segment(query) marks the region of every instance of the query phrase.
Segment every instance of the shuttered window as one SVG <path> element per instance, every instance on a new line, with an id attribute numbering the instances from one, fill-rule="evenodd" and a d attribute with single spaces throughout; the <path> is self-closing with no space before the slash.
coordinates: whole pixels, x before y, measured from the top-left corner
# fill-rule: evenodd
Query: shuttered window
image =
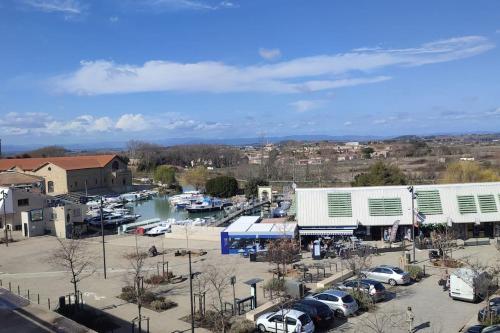
<path id="1" fill-rule="evenodd" d="M 369 212 L 370 216 L 398 216 L 402 215 L 402 206 L 400 198 L 378 198 L 376 199 L 368 199 L 369 207 Z"/>
<path id="2" fill-rule="evenodd" d="M 460 214 L 466 214 L 477 213 L 477 208 L 474 196 L 472 195 L 458 195 L 457 198 L 459 210 Z"/>
<path id="3" fill-rule="evenodd" d="M 443 213 L 442 205 L 439 190 L 430 190 L 426 191 L 417 191 L 416 193 L 418 209 L 419 212 L 425 215 L 438 215 Z"/>
<path id="4" fill-rule="evenodd" d="M 352 217 L 351 193 L 328 193 L 328 217 Z"/>
<path id="5" fill-rule="evenodd" d="M 478 196 L 479 205 L 481 213 L 494 213 L 498 211 L 497 208 L 494 195 L 490 194 L 492 195 L 478 195 L 477 198 Z"/>

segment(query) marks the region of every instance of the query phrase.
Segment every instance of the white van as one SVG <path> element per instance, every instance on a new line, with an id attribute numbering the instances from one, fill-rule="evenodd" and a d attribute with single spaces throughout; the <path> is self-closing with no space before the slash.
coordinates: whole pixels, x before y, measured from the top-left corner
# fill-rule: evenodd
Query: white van
<path id="1" fill-rule="evenodd" d="M 469 268 L 459 268 L 450 275 L 450 283 L 449 296 L 454 299 L 472 302 L 475 302 L 481 299 L 486 295 L 486 291 L 488 287 L 487 282 L 488 280 L 486 272 L 479 273 Z"/>

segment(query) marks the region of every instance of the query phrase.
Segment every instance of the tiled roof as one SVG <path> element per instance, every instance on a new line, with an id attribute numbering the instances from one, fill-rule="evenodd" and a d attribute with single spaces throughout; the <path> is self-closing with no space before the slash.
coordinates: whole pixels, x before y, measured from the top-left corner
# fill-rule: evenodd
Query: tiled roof
<path id="1" fill-rule="evenodd" d="M 43 181 L 43 178 L 35 176 L 17 172 L 13 172 L 9 171 L 10 172 L 0 172 L 0 186 L 6 186 L 15 185 L 28 184 L 37 183 Z"/>
<path id="2" fill-rule="evenodd" d="M 24 171 L 33 171 L 38 169 L 47 163 L 51 163 L 60 167 L 66 170 L 74 170 L 94 168 L 100 168 L 106 166 L 117 155 L 90 155 L 86 156 L 78 156 L 58 157 L 36 158 L 6 159 L 0 159 L 0 171 L 3 171 L 13 169 L 17 167 Z"/>

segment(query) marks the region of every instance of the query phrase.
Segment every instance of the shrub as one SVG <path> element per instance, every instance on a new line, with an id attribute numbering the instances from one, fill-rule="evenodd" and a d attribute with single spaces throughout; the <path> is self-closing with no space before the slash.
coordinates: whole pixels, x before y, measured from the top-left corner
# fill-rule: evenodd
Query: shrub
<path id="1" fill-rule="evenodd" d="M 285 288 L 284 284 L 284 280 L 276 278 L 274 278 L 267 280 L 264 284 L 263 289 L 273 291 L 283 291 Z"/>
<path id="2" fill-rule="evenodd" d="M 246 319 L 238 319 L 233 322 L 229 331 L 229 333 L 253 333 L 255 330 L 255 326 L 254 322 L 251 321 Z"/>
<path id="3" fill-rule="evenodd" d="M 406 270 L 409 274 L 412 280 L 418 281 L 422 279 L 424 276 L 423 270 L 420 266 L 414 265 L 407 265 L 406 268 Z"/>
<path id="4" fill-rule="evenodd" d="M 128 302 L 130 302 L 132 303 L 136 301 L 136 296 L 135 291 L 133 286 L 126 286 L 122 288 L 122 293 L 120 294 L 120 298 Z"/>
<path id="5" fill-rule="evenodd" d="M 170 271 L 169 270 L 168 275 L 166 273 L 165 276 L 159 275 L 154 275 L 149 278 L 145 280 L 146 283 L 156 285 L 168 282 L 168 280 L 167 275 L 169 278 L 173 278 L 174 274 Z"/>
<path id="6" fill-rule="evenodd" d="M 151 309 L 155 310 L 156 311 L 163 311 L 171 308 L 177 305 L 176 303 L 170 300 L 167 300 L 163 298 L 159 298 L 159 299 L 152 301 L 150 304 Z"/>
<path id="7" fill-rule="evenodd" d="M 236 195 L 238 192 L 238 185 L 237 181 L 234 177 L 224 176 L 218 176 L 207 181 L 205 187 L 207 193 L 212 196 L 227 198 Z"/>
<path id="8" fill-rule="evenodd" d="M 147 291 L 143 293 L 141 298 L 143 303 L 149 304 L 154 301 L 157 300 L 161 300 L 161 298 L 155 297 L 157 296 L 153 293 L 149 291 Z"/>
<path id="9" fill-rule="evenodd" d="M 367 293 L 360 290 L 353 290 L 348 293 L 355 299 L 359 306 L 359 310 L 364 311 L 368 311 L 372 310 L 375 306 L 373 300 Z"/>

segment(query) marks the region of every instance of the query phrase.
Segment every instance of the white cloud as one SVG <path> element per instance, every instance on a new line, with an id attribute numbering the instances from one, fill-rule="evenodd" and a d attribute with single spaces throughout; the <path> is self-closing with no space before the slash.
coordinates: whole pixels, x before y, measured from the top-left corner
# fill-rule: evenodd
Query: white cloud
<path id="1" fill-rule="evenodd" d="M 84 7 L 80 3 L 79 1 L 75 0 L 22 0 L 25 4 L 37 10 L 45 12 L 60 12 L 69 15 L 76 15 L 80 14 L 84 11 Z"/>
<path id="2" fill-rule="evenodd" d="M 148 129 L 150 126 L 142 114 L 123 114 L 118 120 L 115 127 L 122 130 L 127 131 L 142 131 Z"/>
<path id="3" fill-rule="evenodd" d="M 263 58 L 267 60 L 272 60 L 280 57 L 281 56 L 281 52 L 280 49 L 274 48 L 275 49 L 270 49 L 260 48 L 259 51 L 259 55 Z"/>
<path id="4" fill-rule="evenodd" d="M 55 120 L 40 124 L 39 128 L 34 129 L 34 133 L 38 134 L 61 135 L 63 134 L 80 135 L 91 133 L 107 132 L 113 128 L 113 121 L 108 117 L 102 117 L 98 118 L 91 115 L 82 115 L 71 120 L 65 121 Z"/>
<path id="5" fill-rule="evenodd" d="M 317 91 L 380 82 L 391 78 L 385 75 L 370 76 L 366 77 L 363 73 L 368 74 L 392 67 L 407 67 L 446 62 L 478 55 L 494 48 L 494 44 L 484 37 L 478 36 L 464 36 L 424 44 L 416 48 L 396 49 L 377 49 L 338 54 L 306 57 L 270 64 L 238 67 L 214 61 L 205 61 L 194 63 L 184 63 L 156 60 L 147 62 L 142 65 L 117 64 L 108 60 L 82 61 L 79 69 L 71 73 L 53 78 L 52 83 L 56 91 L 74 94 L 90 95 L 163 91 L 211 92 L 216 93 L 239 92 L 249 92 L 293 93 L 308 91 Z"/>
<path id="6" fill-rule="evenodd" d="M 345 123 L 344 121 L 344 126 L 351 126 L 352 124 L 352 122 L 350 121 L 346 121 Z"/>
<path id="7" fill-rule="evenodd" d="M 387 122 L 387 120 L 385 119 L 377 119 L 373 121 L 373 124 L 377 124 L 381 125 L 382 124 L 386 124 Z"/>
<path id="8" fill-rule="evenodd" d="M 239 6 L 231 1 L 223 1 L 217 2 L 205 0 L 139 0 L 137 4 L 155 9 L 162 10 L 214 10 L 228 8 L 235 8 Z"/>
<path id="9" fill-rule="evenodd" d="M 297 112 L 304 112 L 309 111 L 320 108 L 325 105 L 325 101 L 323 100 L 299 100 L 294 102 L 290 103 L 290 106 L 294 107 Z"/>
<path id="10" fill-rule="evenodd" d="M 111 16 L 109 19 L 109 20 L 111 23 L 115 23 L 119 21 L 119 17 L 115 16 Z"/>

